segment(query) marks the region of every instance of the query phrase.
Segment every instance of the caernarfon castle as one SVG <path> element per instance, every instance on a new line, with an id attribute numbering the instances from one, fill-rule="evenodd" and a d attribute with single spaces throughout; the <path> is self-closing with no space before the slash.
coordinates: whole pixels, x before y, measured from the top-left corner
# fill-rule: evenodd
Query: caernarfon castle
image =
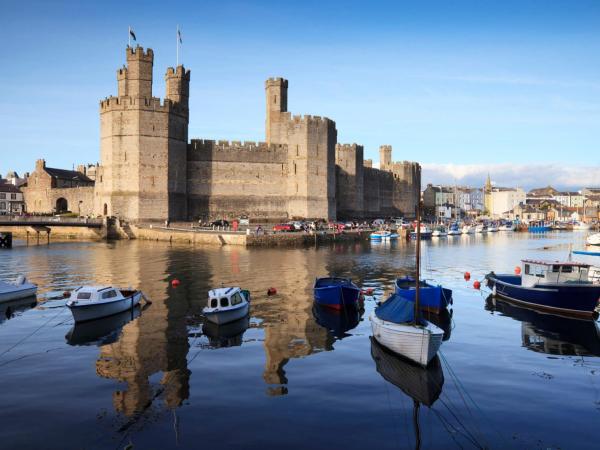
<path id="1" fill-rule="evenodd" d="M 113 216 L 135 221 L 234 218 L 244 215 L 254 219 L 285 220 L 295 218 L 366 218 L 384 216 L 413 215 L 420 193 L 420 165 L 413 162 L 393 162 L 391 146 L 380 146 L 380 168 L 372 168 L 372 160 L 364 160 L 362 145 L 337 143 L 336 122 L 320 116 L 296 116 L 288 112 L 288 81 L 281 78 L 269 78 L 265 84 L 266 101 L 265 142 L 216 141 L 207 139 L 188 139 L 190 71 L 181 66 L 166 69 L 166 94 L 163 100 L 153 96 L 153 50 L 139 47 L 126 49 L 126 66 L 117 70 L 118 92 L 100 102 L 100 164 L 80 167 L 73 171 L 46 168 L 44 160 L 39 160 L 24 189 L 26 205 L 29 212 L 49 212 L 68 210 L 82 215 Z"/>

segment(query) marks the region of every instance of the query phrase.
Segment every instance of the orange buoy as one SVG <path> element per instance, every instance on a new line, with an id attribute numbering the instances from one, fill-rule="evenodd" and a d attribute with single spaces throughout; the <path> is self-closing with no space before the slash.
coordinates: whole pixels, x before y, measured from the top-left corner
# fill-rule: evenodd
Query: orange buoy
<path id="1" fill-rule="evenodd" d="M 174 287 L 176 287 L 180 285 L 180 281 L 177 279 L 173 279 L 171 282 L 171 286 Z"/>
<path id="2" fill-rule="evenodd" d="M 276 288 L 272 287 L 270 287 L 267 292 L 267 294 L 268 296 L 275 295 L 277 292 Z"/>
<path id="3" fill-rule="evenodd" d="M 70 297 L 70 292 L 68 291 L 64 291 L 63 294 L 63 298 L 67 298 Z"/>
<path id="4" fill-rule="evenodd" d="M 516 266 L 514 270 L 514 272 L 516 275 L 520 275 L 521 271 L 521 267 L 520 266 Z"/>
<path id="5" fill-rule="evenodd" d="M 368 288 L 364 290 L 363 289 L 362 294 L 369 296 L 372 296 L 374 291 L 374 289 L 372 288 Z"/>
<path id="6" fill-rule="evenodd" d="M 481 286 L 481 284 L 478 280 L 474 281 L 473 285 L 474 289 L 475 289 L 479 290 Z"/>
<path id="7" fill-rule="evenodd" d="M 468 271 L 464 273 L 464 279 L 467 281 L 469 281 L 471 276 L 470 271 L 469 273 Z"/>

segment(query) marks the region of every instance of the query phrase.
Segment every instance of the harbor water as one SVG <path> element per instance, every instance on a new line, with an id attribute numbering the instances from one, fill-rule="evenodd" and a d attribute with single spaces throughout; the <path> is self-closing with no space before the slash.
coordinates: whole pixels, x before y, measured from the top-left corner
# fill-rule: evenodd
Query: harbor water
<path id="1" fill-rule="evenodd" d="M 14 280 L 20 273 L 39 285 L 39 298 L 0 305 L 0 448 L 90 449 L 121 448 L 300 449 L 441 448 L 598 448 L 595 436 L 600 418 L 600 339 L 596 322 L 560 318 L 490 300 L 488 290 L 473 290 L 473 283 L 490 271 L 511 273 L 522 258 L 566 259 L 570 249 L 584 248 L 585 232 L 555 232 L 539 235 L 516 233 L 452 236 L 423 243 L 423 275 L 454 290 L 454 301 L 439 359 L 425 372 L 384 350 L 371 340 L 370 313 L 392 288 L 395 277 L 414 273 L 415 242 L 335 244 L 302 249 L 247 249 L 228 246 L 211 248 L 132 241 L 95 243 L 68 242 L 29 246 L 16 239 L 11 250 L 0 251 L 0 280 Z M 87 284 L 140 288 L 153 303 L 97 322 L 74 325 L 62 292 Z M 347 276 L 364 289 L 373 289 L 361 314 L 330 313 L 313 307 L 312 285 L 317 276 Z M 206 304 L 208 289 L 235 284 L 253 293 L 249 319 L 219 327 L 203 323 L 202 309 Z M 472 274 L 469 283 L 462 276 L 467 270 Z M 278 293 L 266 295 L 271 286 Z"/>

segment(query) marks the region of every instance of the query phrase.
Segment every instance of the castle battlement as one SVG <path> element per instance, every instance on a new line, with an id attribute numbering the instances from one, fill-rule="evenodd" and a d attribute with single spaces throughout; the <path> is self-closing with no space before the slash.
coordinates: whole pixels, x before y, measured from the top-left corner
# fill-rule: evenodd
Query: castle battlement
<path id="1" fill-rule="evenodd" d="M 334 121 L 326 117 L 307 115 L 293 115 L 289 112 L 282 112 L 281 115 L 283 119 L 292 124 L 322 125 L 326 125 L 335 124 Z"/>
<path id="2" fill-rule="evenodd" d="M 100 101 L 100 108 L 101 112 L 107 112 L 113 110 L 117 110 L 140 109 L 152 111 L 169 113 L 170 112 L 183 114 L 187 112 L 187 108 L 169 99 L 161 99 L 156 97 L 146 98 L 148 97 L 140 98 L 125 96 L 119 97 L 111 96 Z"/>
<path id="3" fill-rule="evenodd" d="M 175 76 L 177 77 L 186 78 L 188 82 L 189 80 L 190 82 L 190 70 L 188 69 L 186 70 L 183 65 L 180 65 L 175 68 L 171 67 L 168 67 L 166 73 L 165 77 L 171 77 Z"/>
<path id="4" fill-rule="evenodd" d="M 355 143 L 349 144 L 343 144 L 337 143 L 336 146 L 336 150 L 356 151 L 359 147 L 361 150 L 364 146 Z"/>
<path id="5" fill-rule="evenodd" d="M 288 87 L 288 80 L 285 79 L 281 77 L 274 77 L 267 79 L 265 82 L 265 87 L 274 86 L 280 86 L 280 85 L 286 88 Z"/>
<path id="6" fill-rule="evenodd" d="M 153 51 L 151 48 L 147 48 L 144 52 L 144 48 L 138 45 L 139 46 L 133 47 L 127 46 L 127 59 L 135 59 L 153 61 Z"/>
<path id="7" fill-rule="evenodd" d="M 238 141 L 218 140 L 218 141 L 206 139 L 192 139 L 190 145 L 191 149 L 195 151 L 226 151 L 247 152 L 274 152 L 287 151 L 287 144 L 267 144 L 266 142 L 246 141 Z"/>

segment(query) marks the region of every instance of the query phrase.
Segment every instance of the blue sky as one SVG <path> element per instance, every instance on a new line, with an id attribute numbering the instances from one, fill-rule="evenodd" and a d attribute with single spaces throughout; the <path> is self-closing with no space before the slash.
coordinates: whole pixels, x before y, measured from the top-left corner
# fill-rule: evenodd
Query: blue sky
<path id="1" fill-rule="evenodd" d="M 81 162 L 96 162 L 99 157 L 98 100 L 116 92 L 115 70 L 123 64 L 128 25 L 133 26 L 140 45 L 155 49 L 154 94 L 163 97 L 165 67 L 175 64 L 175 26 L 180 24 L 183 35 L 182 61 L 192 71 L 190 137 L 238 140 L 264 140 L 264 80 L 272 75 L 289 78 L 289 108 L 293 113 L 328 116 L 337 122 L 338 141 L 363 143 L 367 156 L 377 160 L 379 144 L 393 144 L 395 160 L 415 160 L 424 163 L 426 181 L 480 181 L 488 170 L 498 184 L 552 184 L 553 172 L 532 171 L 537 178 L 519 182 L 525 171 L 511 171 L 511 167 L 549 164 L 565 176 L 562 185 L 600 184 L 600 1 L 522 1 L 356 2 L 349 1 L 257 2 L 248 1 L 190 2 L 1 2 L 0 33 L 0 87 L 0 172 L 32 170 L 36 159 L 44 156 L 50 166 L 66 168 Z"/>

